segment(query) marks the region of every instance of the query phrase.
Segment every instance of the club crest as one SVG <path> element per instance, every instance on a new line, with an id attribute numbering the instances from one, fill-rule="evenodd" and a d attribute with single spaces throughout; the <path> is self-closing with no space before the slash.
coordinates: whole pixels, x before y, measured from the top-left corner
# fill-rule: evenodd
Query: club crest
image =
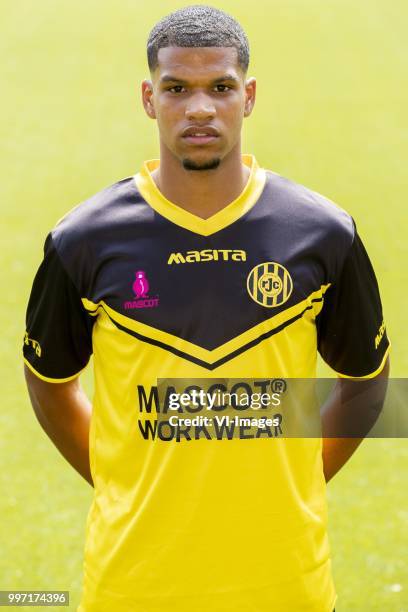
<path id="1" fill-rule="evenodd" d="M 286 268 L 280 264 L 275 262 L 267 262 L 255 266 L 250 272 L 247 278 L 247 289 L 249 294 L 254 301 L 263 306 L 269 308 L 279 306 L 286 302 L 289 298 L 293 289 L 293 283 L 290 275 Z"/>

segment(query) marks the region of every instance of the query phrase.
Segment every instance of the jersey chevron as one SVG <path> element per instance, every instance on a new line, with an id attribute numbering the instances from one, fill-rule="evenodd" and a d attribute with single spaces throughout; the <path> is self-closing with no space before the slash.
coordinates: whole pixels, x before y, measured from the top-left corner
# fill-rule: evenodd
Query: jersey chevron
<path id="1" fill-rule="evenodd" d="M 85 298 L 81 299 L 83 304 L 91 316 L 107 316 L 118 329 L 144 342 L 150 343 L 209 370 L 213 370 L 230 360 L 281 331 L 305 315 L 314 320 L 322 308 L 324 294 L 331 285 L 327 284 L 311 294 L 304 300 L 270 318 L 265 320 L 220 346 L 212 350 L 208 350 L 183 338 L 175 336 L 130 318 L 114 310 L 103 301 L 95 304 Z"/>

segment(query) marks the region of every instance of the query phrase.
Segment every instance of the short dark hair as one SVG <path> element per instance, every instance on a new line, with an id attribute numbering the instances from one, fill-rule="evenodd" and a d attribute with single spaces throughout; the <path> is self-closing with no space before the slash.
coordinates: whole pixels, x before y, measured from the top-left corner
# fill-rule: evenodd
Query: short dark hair
<path id="1" fill-rule="evenodd" d="M 216 8 L 204 5 L 191 5 L 175 11 L 161 19 L 153 28 L 149 35 L 147 45 L 147 58 L 150 71 L 154 71 L 158 64 L 158 52 L 160 48 L 169 47 L 235 47 L 238 54 L 238 63 L 245 74 L 249 64 L 249 45 L 247 37 L 241 25 L 230 15 Z"/>

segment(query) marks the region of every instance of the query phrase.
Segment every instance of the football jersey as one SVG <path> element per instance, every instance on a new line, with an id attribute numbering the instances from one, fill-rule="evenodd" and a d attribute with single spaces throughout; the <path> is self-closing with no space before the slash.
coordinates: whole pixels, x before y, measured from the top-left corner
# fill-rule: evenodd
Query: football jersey
<path id="1" fill-rule="evenodd" d="M 88 447 L 95 492 L 87 520 L 81 612 L 227 612 L 331 612 L 336 601 L 327 531 L 326 485 L 323 470 L 321 437 L 284 438 L 277 427 L 267 427 L 253 435 L 198 424 L 179 429 L 170 426 L 161 401 L 175 381 L 208 381 L 227 391 L 238 381 L 255 380 L 266 389 L 274 379 L 315 378 L 317 353 L 342 377 L 373 377 L 382 370 L 389 348 L 376 277 L 351 215 L 321 195 L 259 166 L 253 154 L 241 157 L 250 170 L 247 184 L 235 201 L 205 220 L 165 199 L 150 175 L 160 160 L 146 160 L 138 174 L 115 183 L 70 211 L 46 237 L 43 260 L 35 278 L 27 310 L 24 358 L 28 367 L 43 380 L 57 383 L 77 378 L 93 354 L 95 389 Z"/>

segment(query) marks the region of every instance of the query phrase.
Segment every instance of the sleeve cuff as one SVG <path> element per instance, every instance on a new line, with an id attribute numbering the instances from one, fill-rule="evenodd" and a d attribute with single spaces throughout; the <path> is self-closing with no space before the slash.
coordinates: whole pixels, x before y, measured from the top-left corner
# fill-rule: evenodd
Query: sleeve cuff
<path id="1" fill-rule="evenodd" d="M 373 378 L 380 374 L 380 373 L 383 369 L 385 365 L 386 360 L 389 354 L 391 346 L 391 345 L 390 341 L 386 350 L 380 365 L 376 370 L 366 375 L 362 376 L 352 376 L 337 372 L 338 371 L 334 370 L 337 375 L 341 378 L 352 379 L 368 379 Z"/>
<path id="2" fill-rule="evenodd" d="M 39 373 L 25 357 L 23 359 L 25 364 L 26 364 L 30 371 L 34 374 L 40 379 L 46 382 L 53 383 L 63 383 L 68 382 L 75 379 L 80 376 L 80 375 L 87 367 L 89 363 L 83 368 L 78 372 L 68 377 L 62 378 L 53 378 L 47 377 Z"/>

